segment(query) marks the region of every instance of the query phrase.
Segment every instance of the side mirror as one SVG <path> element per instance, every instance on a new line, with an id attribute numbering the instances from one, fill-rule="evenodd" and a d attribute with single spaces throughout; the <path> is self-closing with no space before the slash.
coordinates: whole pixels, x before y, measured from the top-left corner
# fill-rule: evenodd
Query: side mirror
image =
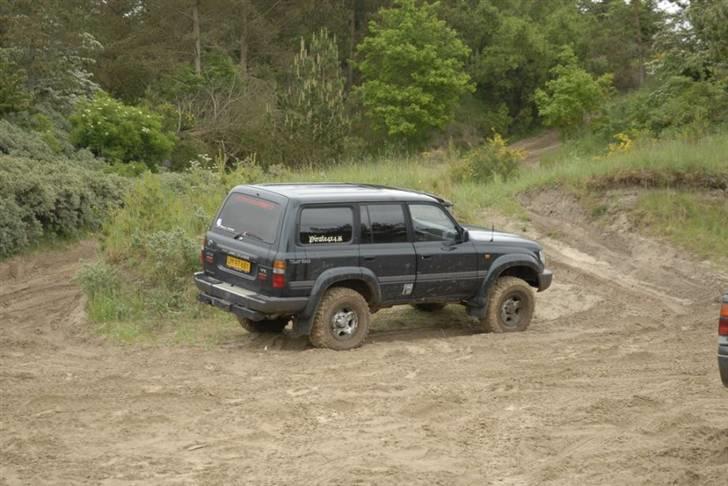
<path id="1" fill-rule="evenodd" d="M 466 229 L 461 227 L 458 241 L 461 243 L 468 242 L 469 240 L 469 231 Z"/>

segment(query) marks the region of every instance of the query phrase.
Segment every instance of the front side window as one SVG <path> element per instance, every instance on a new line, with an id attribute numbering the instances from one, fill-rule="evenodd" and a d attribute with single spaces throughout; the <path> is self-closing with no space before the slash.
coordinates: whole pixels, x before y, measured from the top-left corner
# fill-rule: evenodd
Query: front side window
<path id="1" fill-rule="evenodd" d="M 408 242 L 407 228 L 403 208 L 401 204 L 372 204 L 362 208 L 362 213 L 368 211 L 368 219 L 363 213 L 361 229 L 362 231 L 361 239 L 362 243 L 391 243 Z"/>
<path id="2" fill-rule="evenodd" d="M 304 208 L 301 212 L 299 228 L 299 241 L 305 245 L 337 244 L 350 242 L 352 240 L 353 228 L 353 213 L 351 208 L 347 207 L 321 207 L 319 208 Z"/>
<path id="3" fill-rule="evenodd" d="M 422 204 L 411 204 L 409 207 L 416 241 L 449 241 L 456 240 L 458 235 L 457 229 L 455 225 L 442 208 L 434 205 Z"/>

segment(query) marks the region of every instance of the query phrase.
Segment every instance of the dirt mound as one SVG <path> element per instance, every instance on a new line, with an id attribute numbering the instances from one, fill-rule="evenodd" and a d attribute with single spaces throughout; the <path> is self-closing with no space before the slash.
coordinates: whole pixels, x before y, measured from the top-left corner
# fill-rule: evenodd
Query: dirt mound
<path id="1" fill-rule="evenodd" d="M 526 232 L 544 243 L 549 264 L 555 271 L 554 288 L 539 295 L 535 321 L 526 333 L 503 335 L 477 334 L 463 326 L 467 321 L 461 309 L 451 306 L 439 313 L 425 314 L 405 307 L 377 314 L 369 342 L 359 350 L 344 352 L 310 349 L 304 341 L 281 336 L 253 337 L 243 331 L 220 347 L 120 347 L 92 338 L 82 320 L 80 291 L 71 279 L 82 260 L 94 257 L 94 245 L 86 242 L 70 250 L 22 258 L 22 275 L 11 278 L 7 262 L 0 267 L 0 476 L 6 484 L 99 483 L 404 484 L 724 484 L 728 463 L 728 418 L 715 364 L 716 295 L 728 278 L 705 262 L 698 262 L 660 242 L 624 232 L 623 226 L 596 226 L 574 200 L 553 191 L 531 195 L 527 203 L 532 215 Z M 483 220 L 521 233 L 523 228 L 495 215 L 485 215 Z"/>

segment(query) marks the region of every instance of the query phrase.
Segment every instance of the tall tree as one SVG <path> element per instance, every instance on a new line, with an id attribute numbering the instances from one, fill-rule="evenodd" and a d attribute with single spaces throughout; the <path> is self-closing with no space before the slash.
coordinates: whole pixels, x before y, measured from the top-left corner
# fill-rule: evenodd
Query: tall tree
<path id="1" fill-rule="evenodd" d="M 463 66 L 469 50 L 454 30 L 438 17 L 435 5 L 425 4 L 419 5 L 413 0 L 397 0 L 394 7 L 380 10 L 378 20 L 370 22 L 368 36 L 357 46 L 361 60 L 358 65 L 364 80 L 359 89 L 365 109 L 375 125 L 384 130 L 391 138 L 408 142 L 422 142 L 431 129 L 443 127 L 452 117 L 454 108 L 463 94 L 474 89 Z"/>

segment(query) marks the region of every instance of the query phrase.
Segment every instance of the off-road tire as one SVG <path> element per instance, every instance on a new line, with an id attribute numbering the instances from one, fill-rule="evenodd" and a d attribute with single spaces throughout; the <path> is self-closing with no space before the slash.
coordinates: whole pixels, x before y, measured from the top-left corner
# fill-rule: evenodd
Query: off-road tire
<path id="1" fill-rule="evenodd" d="M 426 312 L 434 312 L 439 311 L 445 308 L 446 304 L 442 303 L 424 303 L 420 304 L 414 304 L 411 306 L 418 310 Z"/>
<path id="2" fill-rule="evenodd" d="M 287 318 L 282 318 L 270 320 L 255 321 L 239 316 L 238 319 L 242 328 L 251 333 L 281 333 L 288 323 L 289 319 Z"/>
<path id="3" fill-rule="evenodd" d="M 368 304 L 362 295 L 354 290 L 342 287 L 337 287 L 327 291 L 321 299 L 314 317 L 309 340 L 314 347 L 321 348 L 327 348 L 335 350 L 349 350 L 360 346 L 364 343 L 369 331 L 370 312 Z M 357 323 L 351 335 L 338 336 L 334 329 L 334 320 L 337 313 L 351 313 L 355 313 Z"/>
<path id="4" fill-rule="evenodd" d="M 514 277 L 500 277 L 491 288 L 488 298 L 488 305 L 486 318 L 480 322 L 486 332 L 502 333 L 507 332 L 518 332 L 525 331 L 529 325 L 533 316 L 535 305 L 535 298 L 534 291 L 528 283 L 521 279 Z M 508 312 L 504 306 L 509 305 L 511 310 L 514 302 L 518 302 L 517 311 Z M 514 320 L 509 323 L 504 314 Z"/>

